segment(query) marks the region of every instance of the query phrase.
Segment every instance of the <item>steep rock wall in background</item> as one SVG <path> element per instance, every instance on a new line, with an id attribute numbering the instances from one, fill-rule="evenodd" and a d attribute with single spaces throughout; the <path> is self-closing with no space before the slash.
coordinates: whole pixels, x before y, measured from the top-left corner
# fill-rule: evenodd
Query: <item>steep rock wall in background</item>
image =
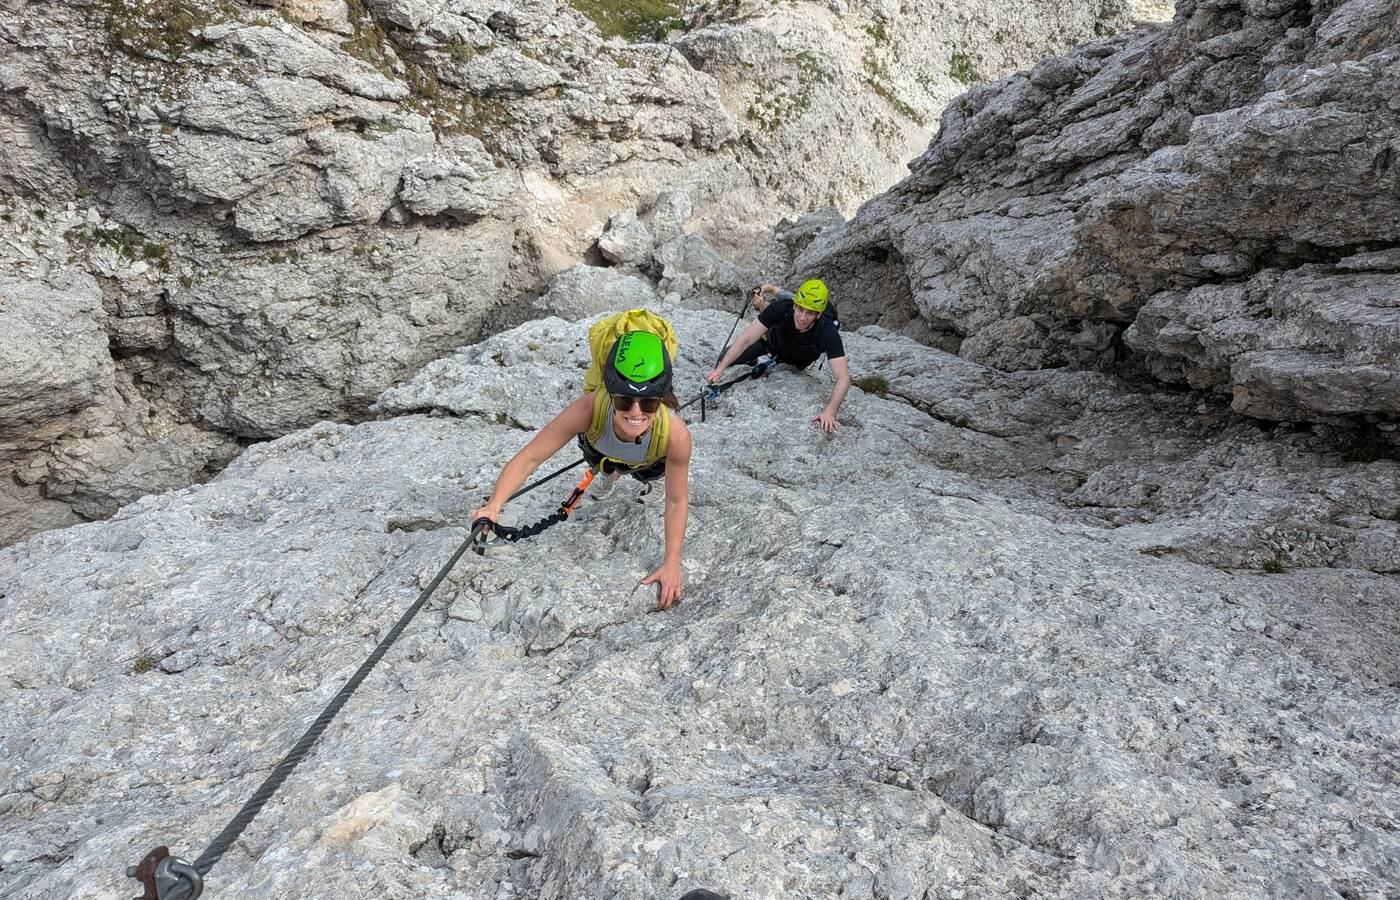
<path id="1" fill-rule="evenodd" d="M 1400 403 L 1400 97 L 1400 8 L 1378 0 L 1187 2 L 1167 29 L 1093 43 L 959 98 L 942 117 L 939 134 L 899 186 L 867 204 L 846 228 L 825 230 L 794 267 L 829 274 L 856 321 L 883 321 L 966 357 L 1008 370 L 1073 365 L 1144 371 L 1164 381 L 1228 394 L 1238 412 L 1274 420 L 1358 427 L 1394 452 Z"/>

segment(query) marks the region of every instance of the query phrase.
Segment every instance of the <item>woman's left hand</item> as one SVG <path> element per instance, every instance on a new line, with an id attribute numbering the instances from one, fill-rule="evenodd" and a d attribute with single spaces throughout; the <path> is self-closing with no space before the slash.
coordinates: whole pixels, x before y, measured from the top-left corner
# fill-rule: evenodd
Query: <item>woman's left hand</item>
<path id="1" fill-rule="evenodd" d="M 660 593 L 657 608 L 664 610 L 680 600 L 683 576 L 679 562 L 664 563 L 664 564 L 640 583 L 644 585 L 658 584 Z"/>

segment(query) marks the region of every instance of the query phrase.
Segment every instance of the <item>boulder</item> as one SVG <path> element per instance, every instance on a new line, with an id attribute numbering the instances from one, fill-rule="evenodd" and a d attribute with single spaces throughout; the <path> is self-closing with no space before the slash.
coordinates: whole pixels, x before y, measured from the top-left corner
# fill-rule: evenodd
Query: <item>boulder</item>
<path id="1" fill-rule="evenodd" d="M 84 272 L 67 272 L 48 282 L 0 279 L 0 371 L 6 374 L 0 381 L 0 432 L 12 432 L 47 423 L 98 404 L 111 388 L 114 368 L 108 345 L 102 297 L 96 281 Z"/>
<path id="2" fill-rule="evenodd" d="M 638 219 L 635 208 L 628 208 L 610 218 L 608 225 L 598 242 L 599 250 L 608 261 L 618 265 L 640 267 L 645 266 L 650 260 L 654 244 L 652 234 L 645 224 Z"/>
<path id="3" fill-rule="evenodd" d="M 647 279 L 611 268 L 577 265 L 557 275 L 542 296 L 534 304 L 534 308 L 545 314 L 575 319 L 587 316 L 594 316 L 634 308 L 646 308 L 656 306 L 659 294 Z"/>

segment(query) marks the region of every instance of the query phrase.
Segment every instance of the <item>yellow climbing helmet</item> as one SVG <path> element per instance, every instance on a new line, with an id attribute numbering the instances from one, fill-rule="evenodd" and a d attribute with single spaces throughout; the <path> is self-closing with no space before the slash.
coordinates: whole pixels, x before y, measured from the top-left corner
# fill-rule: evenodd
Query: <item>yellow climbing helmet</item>
<path id="1" fill-rule="evenodd" d="M 804 309 L 818 313 L 824 312 L 828 304 L 829 294 L 826 285 L 820 279 L 811 279 L 801 284 L 794 296 L 795 305 Z"/>

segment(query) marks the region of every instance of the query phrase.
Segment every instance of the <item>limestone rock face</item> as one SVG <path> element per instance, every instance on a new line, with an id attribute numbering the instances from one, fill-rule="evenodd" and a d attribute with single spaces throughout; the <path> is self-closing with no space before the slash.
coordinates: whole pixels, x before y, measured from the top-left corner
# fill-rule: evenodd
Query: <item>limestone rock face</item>
<path id="1" fill-rule="evenodd" d="M 1158 377 L 1230 393 L 1237 411 L 1278 420 L 1390 422 L 1400 415 L 1396 392 L 1400 310 L 1395 304 L 1393 245 L 1400 241 L 1399 170 L 1391 164 L 1400 135 L 1400 113 L 1393 104 L 1400 53 L 1390 4 L 1356 0 L 1326 4 L 1181 2 L 1169 28 L 1092 43 L 994 84 L 977 87 L 945 109 L 938 135 L 898 187 L 866 205 L 847 228 L 825 232 L 798 262 L 797 269 L 826 271 L 852 295 L 851 314 L 876 322 L 875 287 L 891 285 L 903 322 L 923 321 L 930 342 L 1005 369 L 1144 362 Z"/>
<path id="2" fill-rule="evenodd" d="M 654 306 L 659 300 L 658 294 L 650 281 L 637 275 L 625 273 L 615 268 L 579 265 L 559 273 L 541 297 L 534 303 L 534 307 L 545 314 L 573 318 L 594 317 L 621 310 Z"/>
<path id="3" fill-rule="evenodd" d="M 674 291 L 682 297 L 698 296 L 718 301 L 718 306 L 740 294 L 751 280 L 732 262 L 719 253 L 699 235 L 685 234 L 666 243 L 657 250 L 657 260 L 661 268 L 660 289 L 669 292 Z"/>
<path id="4" fill-rule="evenodd" d="M 858 386 L 829 438 L 808 423 L 830 390 L 829 373 L 778 370 L 729 392 L 693 432 L 684 601 L 663 614 L 637 585 L 662 555 L 662 508 L 629 483 L 528 542 L 464 557 L 291 779 L 208 878 L 208 890 L 232 897 L 377 896 L 673 900 L 695 886 L 743 897 L 1389 896 L 1398 890 L 1400 791 L 1386 774 L 1397 755 L 1397 463 L 1364 459 L 1321 430 L 1265 429 L 1206 392 L 1148 390 L 1100 372 L 999 372 L 874 326 L 846 336 Z M 250 448 L 207 484 L 138 499 L 106 521 L 42 534 L 0 551 L 0 783 L 5 889 L 18 896 L 130 896 L 122 866 L 162 843 L 191 858 L 204 848 L 469 532 L 467 519 L 508 457 L 580 390 L 587 322 L 545 318 L 442 358 L 379 399 L 377 420 L 354 426 L 326 422 Z M 677 382 L 689 396 L 730 324 L 722 312 L 666 309 L 680 335 Z M 570 488 L 562 478 L 506 507 L 507 521 L 530 522 L 553 510 Z M 541 472 L 574 458 L 571 446 Z"/>
<path id="5" fill-rule="evenodd" d="M 70 273 L 56 284 L 18 280 L 0 281 L 0 369 L 6 376 L 0 383 L 0 433 L 12 433 L 27 426 L 39 425 L 98 404 L 113 376 L 113 363 L 107 345 L 101 296 L 97 283 L 84 273 Z"/>
<path id="6" fill-rule="evenodd" d="M 269 438 L 295 427 L 312 410 L 329 418 L 348 408 L 363 411 L 395 373 L 410 370 L 471 338 L 471 327 L 493 305 L 509 265 L 510 231 L 506 224 L 489 218 L 466 228 L 407 227 L 379 232 L 345 232 L 326 235 L 329 251 L 291 260 L 261 254 L 208 280 L 172 294 L 169 301 L 176 313 L 172 349 L 182 363 L 198 368 L 203 376 L 182 399 L 194 418 L 243 437 Z"/>
<path id="7" fill-rule="evenodd" d="M 513 180 L 496 168 L 480 141 L 468 134 L 443 143 L 451 152 L 414 161 L 405 169 L 399 195 L 403 203 L 412 213 L 427 217 L 444 215 L 463 222 L 470 222 L 488 215 L 510 199 L 515 187 Z"/>
<path id="8" fill-rule="evenodd" d="M 159 343 L 160 333 L 142 335 L 141 322 L 155 317 L 121 317 L 119 308 L 110 320 L 99 284 L 87 273 L 60 268 L 41 281 L 0 280 L 0 367 L 8 376 L 0 385 L 0 543 L 6 543 L 43 529 L 110 514 L 149 491 L 181 487 L 206 477 L 206 471 L 237 455 L 237 442 L 173 420 L 168 408 L 143 396 L 125 362 L 114 362 L 111 349 Z"/>
<path id="9" fill-rule="evenodd" d="M 224 442 L 276 435 L 323 418 L 355 419 L 373 397 L 432 356 L 521 319 L 553 276 L 591 256 L 609 218 L 635 208 L 653 231 L 651 241 L 631 228 L 612 258 L 640 269 L 653 265 L 646 255 L 688 232 L 721 236 L 712 246 L 748 265 L 772 222 L 819 202 L 852 207 L 870 191 L 893 183 L 955 79 L 946 56 L 955 42 L 981 75 L 1024 66 L 1089 34 L 1131 27 L 1141 12 L 1118 0 L 1041 3 L 1033 13 L 978 19 L 982 0 L 966 0 L 955 25 L 942 3 L 913 2 L 901 18 L 880 4 L 843 10 L 750 3 L 690 8 L 664 1 L 635 10 L 597 3 L 410 0 L 141 0 L 134 2 L 45 1 L 0 9 L 0 278 L 34 282 L 11 296 L 38 303 L 52 270 L 71 267 L 98 279 L 113 359 L 166 425 L 220 434 Z M 80 403 L 120 394 L 115 373 Z M 129 419 L 118 405 L 96 415 L 120 431 Z M 92 360 L 85 356 L 60 367 L 84 382 Z M 42 469 L 41 459 L 5 457 L 0 468 Z M 742 35 L 743 60 L 725 61 L 731 33 Z M 373 259 L 371 247 L 403 255 L 398 268 Z M 808 140 L 839 123 L 846 141 Z M 133 448 L 144 439 L 139 428 L 116 438 Z M 0 381 L 18 385 L 29 376 L 0 370 Z"/>
<path id="10" fill-rule="evenodd" d="M 620 265 L 644 266 L 649 262 L 654 246 L 654 238 L 646 224 L 638 219 L 634 208 L 629 208 L 610 218 L 607 230 L 599 240 L 599 249 L 608 261 Z"/>
<path id="11" fill-rule="evenodd" d="M 1270 419 L 1293 419 L 1300 409 L 1311 418 L 1394 414 L 1400 410 L 1400 383 L 1395 365 L 1400 356 L 1400 267 L 1385 255 L 1363 254 L 1330 266 L 1305 266 L 1286 272 L 1266 271 L 1241 284 L 1198 288 L 1188 293 L 1163 292 L 1152 296 L 1123 336 L 1128 346 L 1140 351 L 1159 378 L 1205 388 L 1232 390 L 1236 410 Z"/>
<path id="12" fill-rule="evenodd" d="M 1029 66 L 1049 55 L 1060 36 L 1076 35 L 1075 43 L 1170 18 L 1169 4 L 1158 3 L 1155 8 L 1110 0 L 1102 2 L 988 4 L 888 3 L 881 2 L 774 4 L 744 2 L 732 19 L 688 31 L 674 43 L 696 69 L 715 77 L 727 107 L 741 125 L 741 141 L 749 157 L 744 177 L 729 179 L 723 186 L 726 202 L 711 212 L 716 227 L 702 232 L 722 252 L 745 264 L 753 236 L 743 225 L 745 208 L 768 208 L 790 217 L 830 204 L 848 212 L 902 175 L 906 162 L 924 148 L 944 106 L 971 86 Z M 791 197 L 793 202 L 774 208 L 772 197 Z"/>

